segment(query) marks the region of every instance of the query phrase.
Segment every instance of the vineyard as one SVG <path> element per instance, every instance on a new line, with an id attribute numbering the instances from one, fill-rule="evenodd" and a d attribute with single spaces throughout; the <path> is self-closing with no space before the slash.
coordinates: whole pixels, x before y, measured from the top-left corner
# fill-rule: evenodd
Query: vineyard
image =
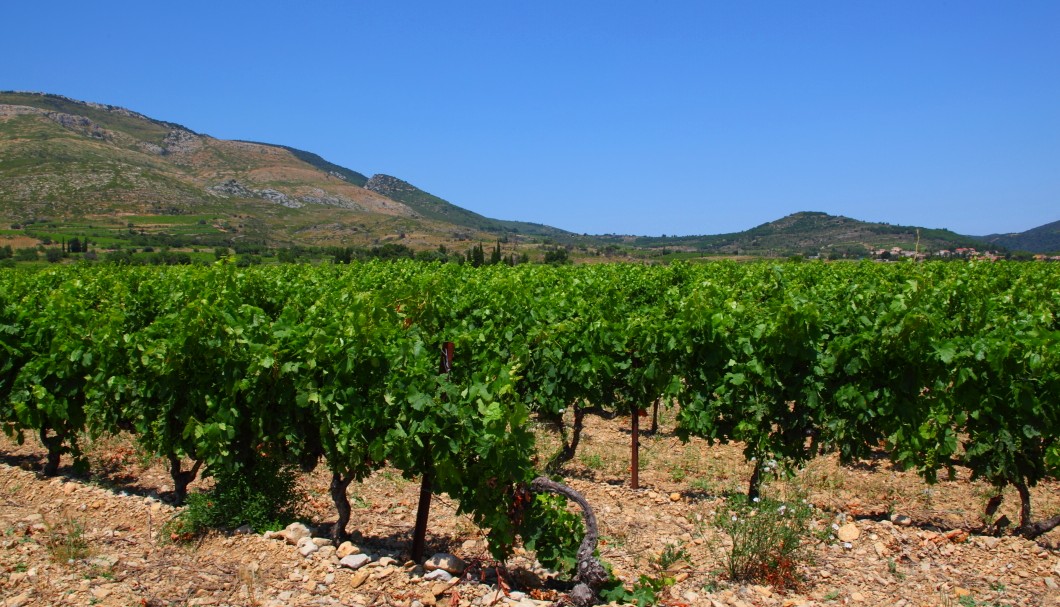
<path id="1" fill-rule="evenodd" d="M 422 563 L 432 496 L 445 495 L 483 531 L 492 557 L 503 561 L 525 546 L 544 566 L 566 572 L 596 592 L 608 583 L 578 551 L 583 528 L 564 497 L 543 489 L 545 476 L 558 480 L 579 455 L 587 425 L 602 417 L 625 421 L 627 484 L 637 490 L 641 431 L 662 415 L 680 441 L 736 446 L 747 464 L 740 492 L 755 501 L 771 497 L 762 487 L 770 477 L 792 475 L 824 455 L 850 465 L 883 457 L 931 482 L 962 476 L 993 488 L 975 533 L 1036 539 L 1060 525 L 1060 512 L 1036 516 L 1031 489 L 1060 472 L 1060 272 L 1055 265 L 1002 263 L 854 264 L 838 263 L 472 267 L 408 262 L 323 266 L 133 268 L 89 266 L 0 274 L 0 424 L 16 442 L 35 436 L 47 450 L 43 474 L 56 475 L 64 456 L 78 472 L 88 468 L 82 443 L 116 435 L 129 436 L 141 450 L 167 463 L 176 504 L 188 498 L 188 486 L 202 475 L 228 479 L 279 466 L 326 467 L 333 506 L 331 535 L 337 546 L 351 536 L 351 490 L 386 467 L 420 488 L 410 556 Z M 1013 519 L 997 515 L 1008 487 L 1019 499 Z"/>

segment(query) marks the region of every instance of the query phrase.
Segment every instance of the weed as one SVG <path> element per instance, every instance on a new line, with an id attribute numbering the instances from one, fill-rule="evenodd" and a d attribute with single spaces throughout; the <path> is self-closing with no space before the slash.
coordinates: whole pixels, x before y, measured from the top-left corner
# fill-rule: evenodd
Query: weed
<path id="1" fill-rule="evenodd" d="M 649 561 L 660 571 L 666 571 L 674 564 L 682 561 L 689 564 L 691 563 L 691 558 L 687 550 L 674 544 L 667 544 L 660 554 Z"/>
<path id="2" fill-rule="evenodd" d="M 706 494 L 713 494 L 715 491 L 714 483 L 708 478 L 701 477 L 693 480 L 690 484 L 691 489 Z"/>
<path id="3" fill-rule="evenodd" d="M 612 578 L 612 585 L 603 589 L 600 593 L 600 597 L 606 601 L 627 604 L 634 603 L 640 607 L 655 605 L 659 600 L 660 593 L 667 587 L 673 585 L 673 578 L 655 578 L 642 574 L 631 589 L 627 590 L 619 581 Z"/>
<path id="4" fill-rule="evenodd" d="M 800 580 L 797 569 L 802 562 L 809 563 L 813 557 L 806 543 L 811 538 L 810 522 L 812 509 L 801 501 L 786 503 L 767 498 L 748 499 L 743 494 L 729 498 L 727 507 L 720 509 L 715 518 L 715 524 L 733 541 L 725 562 L 729 577 L 734 581 L 745 581 L 765 583 L 781 589 L 797 587 Z"/>
<path id="5" fill-rule="evenodd" d="M 903 572 L 899 571 L 895 560 L 892 558 L 888 560 L 888 572 L 892 575 L 899 580 L 904 580 L 906 576 Z"/>
<path id="6" fill-rule="evenodd" d="M 671 466 L 669 471 L 671 480 L 674 482 L 682 482 L 686 478 L 687 474 L 683 467 L 679 465 L 675 464 Z"/>
<path id="7" fill-rule="evenodd" d="M 84 533 L 84 529 L 82 523 L 70 517 L 66 517 L 58 523 L 48 527 L 44 544 L 54 562 L 61 563 L 66 563 L 85 558 L 90 555 L 90 546 Z"/>
<path id="8" fill-rule="evenodd" d="M 823 600 L 828 601 L 834 601 L 838 599 L 841 593 L 837 590 L 833 590 L 824 595 Z"/>
<path id="9" fill-rule="evenodd" d="M 602 545 L 609 546 L 620 549 L 626 545 L 628 539 L 624 536 L 601 535 L 598 542 Z"/>
<path id="10" fill-rule="evenodd" d="M 594 454 L 587 454 L 580 457 L 583 464 L 589 468 L 595 470 L 602 470 L 605 464 L 602 457 L 598 454 L 592 453 Z"/>

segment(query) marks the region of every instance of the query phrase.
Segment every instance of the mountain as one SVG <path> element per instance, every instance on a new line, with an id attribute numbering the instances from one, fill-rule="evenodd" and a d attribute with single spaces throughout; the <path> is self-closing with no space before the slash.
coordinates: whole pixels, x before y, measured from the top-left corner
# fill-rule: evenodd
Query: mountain
<path id="1" fill-rule="evenodd" d="M 557 228 L 535 223 L 491 219 L 455 205 L 445 200 L 424 191 L 395 177 L 377 173 L 363 187 L 387 197 L 404 203 L 423 217 L 443 221 L 468 228 L 485 232 L 506 233 L 541 236 L 560 239 L 569 239 L 573 234 Z"/>
<path id="2" fill-rule="evenodd" d="M 172 122 L 154 119 L 123 108 L 40 93 L 0 92 L 0 245 L 23 247 L 81 236 L 105 249 L 130 244 L 173 247 L 328 245 L 367 246 L 396 242 L 420 251 L 445 246 L 464 251 L 474 242 L 504 241 L 507 254 L 519 249 L 566 245 L 578 256 L 637 257 L 789 256 L 864 257 L 873 250 L 897 248 L 927 252 L 964 247 L 1055 251 L 1060 249 L 1060 222 L 1018 234 L 975 238 L 941 230 L 869 222 L 817 212 L 800 212 L 738 233 L 678 237 L 582 236 L 542 224 L 492 219 L 450 203 L 399 178 L 381 174 L 370 177 L 303 150 L 277 144 L 221 140 Z"/>
<path id="3" fill-rule="evenodd" d="M 674 237 L 640 237 L 629 240 L 633 246 L 655 248 L 661 247 L 705 254 L 726 255 L 786 256 L 791 255 L 855 257 L 865 256 L 869 251 L 897 247 L 909 251 L 934 252 L 962 247 L 985 248 L 981 240 L 941 229 L 933 229 L 868 222 L 821 212 L 798 212 L 741 232 L 727 234 Z"/>
<path id="4" fill-rule="evenodd" d="M 391 176 L 368 176 L 330 162 L 313 153 L 281 145 L 217 139 L 178 124 L 154 119 L 117 106 L 83 102 L 51 94 L 0 92 L 0 220 L 19 225 L 90 225 L 116 239 L 128 232 L 178 231 L 186 235 L 181 241 L 208 245 L 247 242 L 271 246 L 294 244 L 329 245 L 369 245 L 396 239 L 416 249 L 469 240 L 492 240 L 504 235 L 538 235 L 562 239 L 570 234 L 547 226 L 490 219 L 460 208 Z"/>
<path id="5" fill-rule="evenodd" d="M 984 241 L 1013 250 L 1035 253 L 1060 253 L 1060 220 L 1019 233 L 1009 234 L 996 234 L 979 237 Z"/>

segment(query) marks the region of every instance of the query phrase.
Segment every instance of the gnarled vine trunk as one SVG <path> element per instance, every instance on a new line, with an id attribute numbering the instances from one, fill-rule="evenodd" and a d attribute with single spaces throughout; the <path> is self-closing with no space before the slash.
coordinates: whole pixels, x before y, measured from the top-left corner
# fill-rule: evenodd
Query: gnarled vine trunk
<path id="1" fill-rule="evenodd" d="M 577 491 L 567 486 L 553 481 L 545 477 L 537 477 L 530 485 L 531 490 L 537 492 L 547 492 L 561 495 L 578 504 L 582 511 L 586 532 L 577 552 L 577 573 L 575 578 L 578 583 L 569 595 L 571 602 L 579 607 L 586 607 L 595 604 L 600 591 L 609 579 L 608 574 L 598 559 L 594 555 L 597 545 L 599 533 L 595 515 L 587 500 Z"/>
<path id="2" fill-rule="evenodd" d="M 47 449 L 47 457 L 46 462 L 42 470 L 44 476 L 51 477 L 57 475 L 61 457 L 63 450 L 63 436 L 57 432 L 50 436 L 48 427 L 42 427 L 39 432 L 39 437 L 42 443 Z"/>
<path id="3" fill-rule="evenodd" d="M 575 404 L 573 407 L 573 424 L 569 442 L 568 440 L 566 428 L 563 424 L 562 418 L 558 419 L 558 424 L 563 442 L 563 447 L 549 461 L 546 466 L 546 471 L 553 473 L 557 472 L 563 464 L 573 459 L 576 453 L 584 427 L 584 420 L 586 412 L 583 408 Z"/>
<path id="4" fill-rule="evenodd" d="M 351 516 L 351 508 L 347 494 L 347 490 L 354 477 L 352 474 L 348 476 L 344 476 L 337 472 L 333 472 L 330 487 L 330 493 L 336 508 L 338 514 L 338 518 L 332 530 L 332 537 L 333 543 L 337 546 L 348 538 L 346 528 Z"/>
<path id="5" fill-rule="evenodd" d="M 186 501 L 187 495 L 187 488 L 190 483 L 194 481 L 202 464 L 201 460 L 195 461 L 191 469 L 186 471 L 182 471 L 182 465 L 181 458 L 171 453 L 168 457 L 170 464 L 170 474 L 174 484 L 174 503 L 181 506 Z"/>
<path id="6" fill-rule="evenodd" d="M 1032 521 L 1031 500 L 1029 488 L 1025 482 L 1014 483 L 1021 498 L 1020 523 L 1016 533 L 1028 539 L 1034 539 L 1052 530 L 1060 525 L 1060 515 L 1036 523 Z"/>

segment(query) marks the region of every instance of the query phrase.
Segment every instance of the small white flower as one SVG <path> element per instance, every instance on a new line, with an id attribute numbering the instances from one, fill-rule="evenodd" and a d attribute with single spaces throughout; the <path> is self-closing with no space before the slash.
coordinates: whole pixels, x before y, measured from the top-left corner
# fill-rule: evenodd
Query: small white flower
<path id="1" fill-rule="evenodd" d="M 734 514 L 731 518 L 732 521 L 738 521 L 738 517 L 735 515 Z"/>
<path id="2" fill-rule="evenodd" d="M 752 501 L 755 503 L 756 503 L 760 502 L 760 498 L 758 497 L 754 497 Z"/>

